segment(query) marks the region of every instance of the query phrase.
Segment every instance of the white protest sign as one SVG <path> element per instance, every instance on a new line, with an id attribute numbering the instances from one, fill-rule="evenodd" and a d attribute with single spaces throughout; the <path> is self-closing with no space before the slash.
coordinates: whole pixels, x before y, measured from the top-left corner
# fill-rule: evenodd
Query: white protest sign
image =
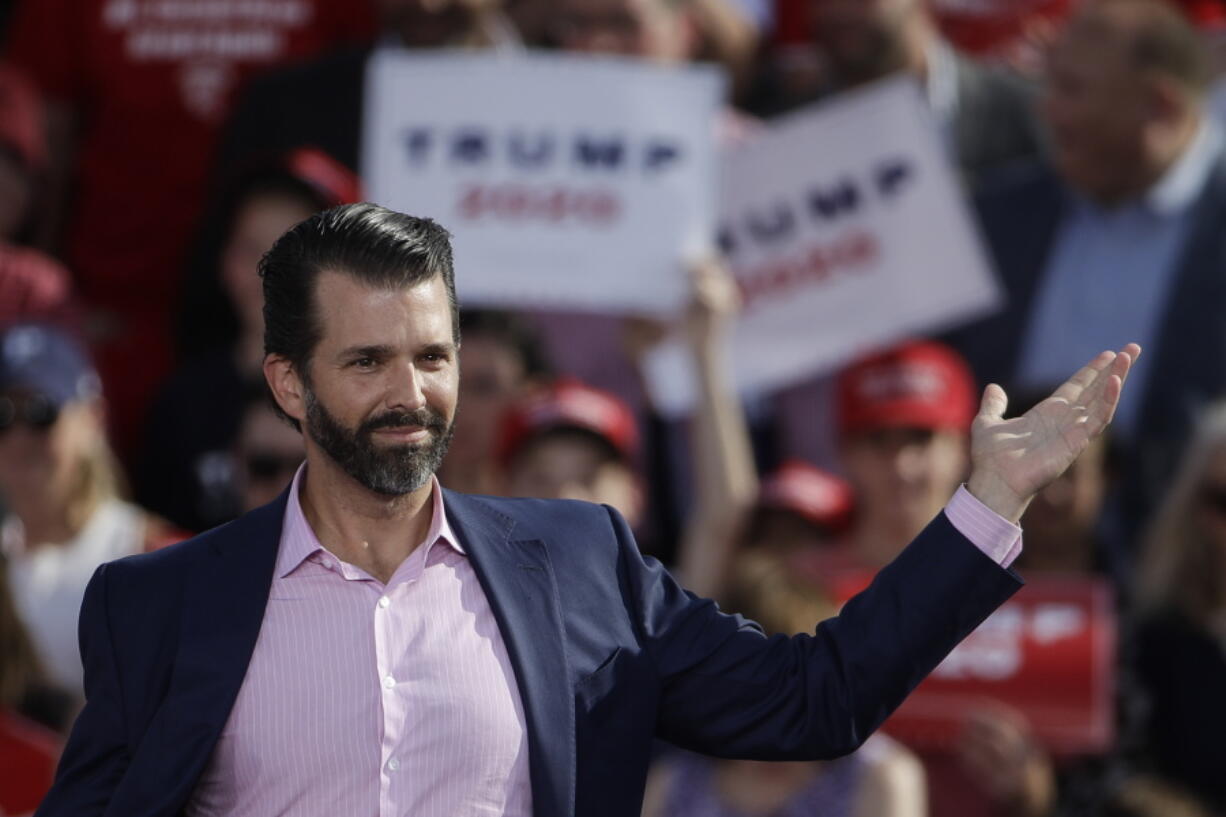
<path id="1" fill-rule="evenodd" d="M 777 120 L 758 138 L 725 154 L 722 184 L 720 243 L 742 291 L 744 306 L 733 333 L 731 355 L 735 381 L 743 393 L 765 393 L 837 366 L 870 347 L 906 337 L 936 331 L 997 308 L 1001 295 L 930 116 L 913 82 L 895 79 Z M 689 411 L 697 395 L 685 347 L 669 340 L 647 357 L 648 384 L 657 407 L 669 415 Z"/>
<path id="2" fill-rule="evenodd" d="M 621 312 L 673 313 L 685 300 L 684 260 L 708 247 L 714 231 L 717 123 L 723 92 L 722 74 L 712 68 L 655 66 L 641 61 L 556 54 L 414 54 L 387 49 L 375 52 L 367 69 L 362 179 L 372 200 L 403 212 L 434 218 L 453 233 L 458 293 L 463 303 Z"/>

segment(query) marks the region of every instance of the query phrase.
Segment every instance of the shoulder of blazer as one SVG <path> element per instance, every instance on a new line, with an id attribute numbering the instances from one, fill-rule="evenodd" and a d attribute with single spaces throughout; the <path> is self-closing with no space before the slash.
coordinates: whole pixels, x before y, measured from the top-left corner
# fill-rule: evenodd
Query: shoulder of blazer
<path id="1" fill-rule="evenodd" d="M 254 555 L 271 549 L 274 553 L 279 544 L 280 531 L 288 493 L 284 493 L 277 499 L 230 522 L 185 540 L 159 549 L 122 558 L 105 565 L 109 583 L 119 582 L 124 585 L 134 583 L 155 592 L 157 587 L 178 588 L 191 572 L 213 557 L 233 552 L 239 547 L 250 552 Z"/>

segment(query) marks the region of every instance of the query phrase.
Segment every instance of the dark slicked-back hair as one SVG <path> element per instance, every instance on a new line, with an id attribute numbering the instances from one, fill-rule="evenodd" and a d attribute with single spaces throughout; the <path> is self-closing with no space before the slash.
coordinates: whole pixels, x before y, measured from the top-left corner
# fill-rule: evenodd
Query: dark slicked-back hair
<path id="1" fill-rule="evenodd" d="M 415 286 L 440 275 L 448 292 L 454 341 L 459 344 L 458 302 L 455 295 L 453 261 L 449 233 L 432 220 L 414 217 L 367 202 L 336 207 L 316 214 L 298 224 L 282 235 L 260 261 L 259 272 L 263 282 L 265 331 L 264 338 L 265 353 L 288 359 L 302 378 L 309 383 L 308 363 L 323 334 L 315 301 L 316 282 L 321 271 L 330 271 L 346 275 L 372 288 L 399 289 Z M 277 407 L 278 413 L 298 426 Z"/>

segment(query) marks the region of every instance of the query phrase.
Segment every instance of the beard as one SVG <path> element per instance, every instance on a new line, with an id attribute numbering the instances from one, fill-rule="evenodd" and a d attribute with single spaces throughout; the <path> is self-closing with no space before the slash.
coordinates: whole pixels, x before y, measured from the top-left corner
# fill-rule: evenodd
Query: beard
<path id="1" fill-rule="evenodd" d="M 306 405 L 305 431 L 343 471 L 370 491 L 390 497 L 406 495 L 424 486 L 442 463 L 454 432 L 454 421 L 449 425 L 442 415 L 427 407 L 411 411 L 392 411 L 367 419 L 354 429 L 348 428 L 327 410 L 309 386 L 305 389 Z M 423 444 L 377 446 L 372 434 L 379 429 L 418 425 L 430 433 L 429 441 Z"/>

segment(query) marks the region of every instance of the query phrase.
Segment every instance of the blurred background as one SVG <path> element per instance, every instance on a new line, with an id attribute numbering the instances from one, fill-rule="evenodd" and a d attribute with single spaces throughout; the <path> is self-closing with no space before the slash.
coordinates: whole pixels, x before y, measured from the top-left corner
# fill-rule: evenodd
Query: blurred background
<path id="1" fill-rule="evenodd" d="M 1226 24 L 1223 0 L 8 0 L 0 3 L 0 696 L 0 815 L 26 814 L 37 806 L 82 695 L 75 622 L 85 584 L 100 562 L 168 545 L 276 498 L 304 457 L 300 435 L 273 414 L 262 383 L 263 325 L 258 260 L 284 230 L 319 210 L 362 199 L 364 70 L 374 54 L 439 49 L 622 55 L 666 71 L 704 62 L 728 78 L 718 144 L 733 151 L 779 119 L 893 77 L 912 78 L 1004 299 L 996 314 L 876 350 L 776 390 L 744 396 L 735 385 L 727 344 L 748 293 L 719 255 L 679 266 L 690 302 L 671 324 L 657 316 L 486 307 L 462 310 L 461 400 L 454 442 L 440 476 L 445 487 L 477 493 L 585 499 L 614 505 L 631 521 L 643 550 L 668 565 L 688 588 L 759 621 L 768 632 L 811 632 L 942 509 L 967 474 L 969 429 L 983 385 L 1003 383 L 1020 413 L 1097 352 L 1136 339 L 1146 348 L 1111 432 L 1033 503 L 1024 519 L 1023 592 L 969 640 L 882 732 L 851 757 L 822 764 L 720 762 L 659 748 L 644 809 L 651 815 L 1226 816 L 1226 402 Z M 654 406 L 643 368 L 651 346 L 667 333 L 684 343 L 699 394 L 686 418 Z"/>

